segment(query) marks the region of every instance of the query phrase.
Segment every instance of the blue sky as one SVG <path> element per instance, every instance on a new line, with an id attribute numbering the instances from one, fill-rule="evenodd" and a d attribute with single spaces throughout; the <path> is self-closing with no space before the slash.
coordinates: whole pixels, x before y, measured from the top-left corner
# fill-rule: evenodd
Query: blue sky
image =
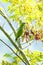
<path id="1" fill-rule="evenodd" d="M 37 44 L 36 45 L 36 41 L 33 41 L 31 46 L 28 47 L 31 51 L 38 50 L 43 52 L 43 45 L 41 41 L 39 40 Z M 8 52 L 10 53 L 11 52 L 9 48 L 7 48 L 1 41 L 0 44 L 0 60 L 1 62 L 2 58 L 6 59 L 3 57 L 3 53 L 4 54 Z M 10 34 L 12 31 L 8 24 L 7 22 L 6 24 L 6 20 L 1 16 L 0 17 L 0 25 L 3 25 L 5 23 L 4 29 Z M 2 32 L 1 30 L 0 33 L 0 39 L 2 39 L 13 48 L 14 48 L 12 44 L 11 43 Z M 2 3 L 7 13 L 7 7 L 8 3 L 7 5 Z M 17 27 L 17 24 L 14 22 L 12 23 L 15 28 Z M 14 36 L 12 35 L 13 40 L 14 38 Z M 0 3 L 0 8 L 2 6 Z M 23 47 L 26 46 L 25 44 Z M 1 1 L 2 0 L 0 0 L 0 1 Z"/>

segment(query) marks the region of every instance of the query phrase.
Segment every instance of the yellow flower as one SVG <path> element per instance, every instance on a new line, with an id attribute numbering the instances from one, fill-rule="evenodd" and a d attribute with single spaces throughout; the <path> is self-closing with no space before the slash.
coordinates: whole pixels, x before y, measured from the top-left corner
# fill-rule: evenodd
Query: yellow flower
<path id="1" fill-rule="evenodd" d="M 40 21 L 36 23 L 38 24 L 36 25 L 43 26 L 43 22 Z"/>

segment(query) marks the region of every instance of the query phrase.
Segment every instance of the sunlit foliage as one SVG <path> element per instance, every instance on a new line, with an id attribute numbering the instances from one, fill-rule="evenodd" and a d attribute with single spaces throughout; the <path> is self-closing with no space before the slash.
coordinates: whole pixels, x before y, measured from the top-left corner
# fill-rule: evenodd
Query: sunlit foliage
<path id="1" fill-rule="evenodd" d="M 13 21 L 16 21 L 16 24 L 18 22 L 20 24 L 20 27 L 18 28 L 18 31 L 17 31 L 18 33 L 17 33 L 17 37 L 21 37 L 22 41 L 26 40 L 26 42 L 28 42 L 35 39 L 37 41 L 37 40 L 41 40 L 41 42 L 43 42 L 43 0 L 3 0 L 3 2 L 6 2 L 6 3 L 11 3 L 8 5 L 8 13 L 10 13 L 10 17 L 9 18 L 12 19 Z M 29 61 L 30 65 L 35 65 L 36 63 L 41 62 L 43 60 L 43 52 L 40 52 L 40 51 L 34 51 L 34 52 L 30 52 L 29 50 L 26 50 L 24 51 Z M 18 57 L 12 57 L 13 59 L 15 59 L 15 62 L 14 61 L 12 65 L 19 65 L 19 63 L 18 62 L 21 62 L 20 59 L 18 59 Z M 25 26 L 23 27 L 21 26 L 21 22 L 23 22 L 24 23 L 25 22 Z M 7 57 L 10 55 L 6 54 Z M 21 30 L 23 30 L 23 32 L 21 33 Z M 3 10 L 0 8 L 0 10 Z M 20 29 L 21 28 L 21 29 Z M 20 31 L 19 30 L 20 30 Z M 18 31 L 19 31 L 19 32 Z M 21 33 L 21 34 L 20 33 Z M 20 35 L 19 35 L 20 34 Z M 17 60 L 18 59 L 18 60 Z"/>
<path id="2" fill-rule="evenodd" d="M 39 40 L 39 38 L 42 42 L 43 40 L 43 0 L 3 0 L 3 1 L 8 3 L 9 1 L 10 5 L 8 7 L 8 11 L 11 15 L 10 16 L 11 19 L 16 21 L 20 23 L 20 19 L 22 22 L 28 23 L 25 25 L 25 30 L 23 31 L 25 31 L 22 36 L 23 40 L 25 36 L 26 37 L 26 41 L 34 39 Z M 30 30 L 30 34 L 29 32 Z M 34 25 L 33 26 L 33 24 L 34 24 Z M 31 36 L 31 34 L 32 34 L 32 35 Z"/>

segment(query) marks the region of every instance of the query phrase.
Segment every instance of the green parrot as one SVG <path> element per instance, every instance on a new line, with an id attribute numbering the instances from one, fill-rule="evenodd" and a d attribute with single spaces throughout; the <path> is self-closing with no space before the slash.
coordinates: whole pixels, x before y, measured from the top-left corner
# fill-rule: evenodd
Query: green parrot
<path id="1" fill-rule="evenodd" d="M 22 35 L 23 31 L 23 30 L 25 23 L 21 23 L 21 24 L 16 34 L 16 42 L 21 35 Z"/>

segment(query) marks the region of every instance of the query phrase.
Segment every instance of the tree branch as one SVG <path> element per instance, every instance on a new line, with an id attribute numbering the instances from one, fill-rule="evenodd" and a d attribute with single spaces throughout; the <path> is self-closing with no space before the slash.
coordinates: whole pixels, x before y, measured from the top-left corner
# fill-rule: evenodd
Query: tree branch
<path id="1" fill-rule="evenodd" d="M 1 10 L 0 13 L 7 21 L 9 25 L 13 31 L 16 38 L 16 32 L 9 19 Z M 20 42 L 18 44 L 20 48 L 22 48 Z M 16 42 L 18 42 L 17 40 Z"/>
<path id="2" fill-rule="evenodd" d="M 4 43 L 15 55 L 26 64 L 22 58 L 11 48 L 8 44 L 1 39 L 0 40 L 0 41 Z"/>
<path id="3" fill-rule="evenodd" d="M 16 36 L 16 32 L 11 23 L 9 19 L 6 14 L 4 14 L 0 9 L 0 14 L 6 19 L 9 25 L 13 31 L 15 36 Z"/>
<path id="4" fill-rule="evenodd" d="M 2 12 L 4 11 L 0 11 L 0 13 L 7 21 L 9 25 L 13 31 L 16 38 L 16 32 L 9 19 L 7 15 Z M 22 50 L 22 47 L 19 41 L 20 40 L 16 41 L 17 42 L 18 42 L 19 49 L 20 47 Z"/>
<path id="5" fill-rule="evenodd" d="M 26 63 L 26 65 L 30 65 L 28 60 L 25 54 L 24 53 L 15 43 L 5 30 L 0 26 L 1 31 L 3 31 L 3 32 L 7 37 L 13 45 L 20 53 L 24 59 Z"/>

